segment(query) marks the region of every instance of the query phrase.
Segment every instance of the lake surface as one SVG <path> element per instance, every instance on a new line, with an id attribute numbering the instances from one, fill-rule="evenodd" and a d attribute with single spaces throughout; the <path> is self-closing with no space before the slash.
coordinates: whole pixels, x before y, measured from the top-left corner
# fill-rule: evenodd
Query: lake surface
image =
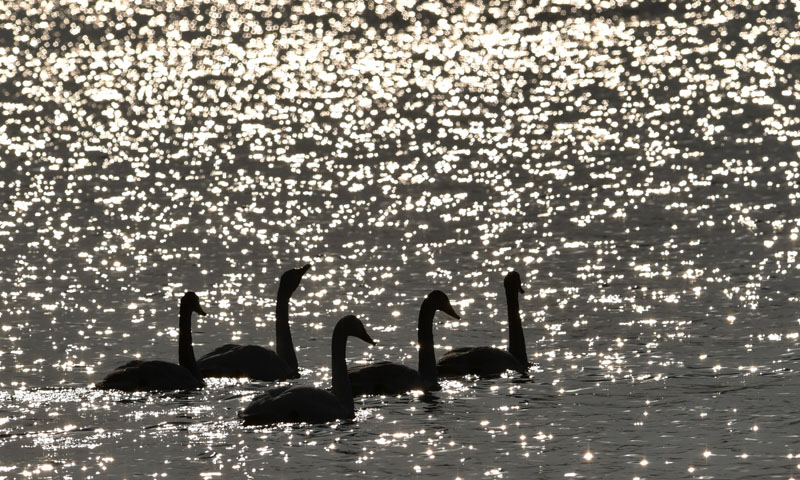
<path id="1" fill-rule="evenodd" d="M 0 477 L 107 478 L 393 478 L 789 478 L 800 477 L 798 236 L 800 232 L 800 8 L 788 2 L 470 2 L 130 1 L 86 3 L 12 1 L 0 5 L 0 419 Z M 523 277 L 522 313 L 532 375 L 444 382 L 444 390 L 427 396 L 359 397 L 356 420 L 326 425 L 243 427 L 235 416 L 266 383 L 212 380 L 203 391 L 129 394 L 92 388 L 114 367 L 132 358 L 177 360 L 177 303 L 185 290 L 197 291 L 208 316 L 194 319 L 194 346 L 198 357 L 225 342 L 268 344 L 274 340 L 275 293 L 281 272 L 312 263 L 289 307 L 303 382 L 329 387 L 330 335 L 335 321 L 350 312 L 363 319 L 378 346 L 352 340 L 347 350 L 350 363 L 391 360 L 416 366 L 416 318 L 421 300 L 433 288 L 447 292 L 463 320 L 436 316 L 437 357 L 459 345 L 506 345 L 503 275 L 515 268 Z"/>

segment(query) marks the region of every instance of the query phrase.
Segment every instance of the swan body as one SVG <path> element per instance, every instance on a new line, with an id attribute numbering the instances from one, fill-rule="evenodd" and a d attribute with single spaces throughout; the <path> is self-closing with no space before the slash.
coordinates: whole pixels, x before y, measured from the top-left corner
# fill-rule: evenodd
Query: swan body
<path id="1" fill-rule="evenodd" d="M 504 278 L 504 285 L 508 307 L 509 339 L 509 350 L 506 351 L 491 347 L 464 347 L 451 350 L 441 357 L 437 365 L 439 375 L 445 377 L 455 377 L 472 374 L 483 376 L 493 376 L 498 375 L 508 370 L 515 370 L 525 375 L 530 365 L 527 358 L 519 308 L 519 293 L 523 293 L 520 276 L 516 271 L 512 271 Z"/>
<path id="2" fill-rule="evenodd" d="M 404 365 L 385 361 L 372 364 L 353 367 L 348 370 L 353 396 L 366 395 L 397 395 L 412 390 L 440 390 L 438 383 L 430 384 L 424 381 L 418 371 Z"/>
<path id="3" fill-rule="evenodd" d="M 354 315 L 343 317 L 336 325 L 332 337 L 332 387 L 331 392 L 310 386 L 287 386 L 272 388 L 253 399 L 239 415 L 243 420 L 245 425 L 261 425 L 287 422 L 294 423 L 323 423 L 340 419 L 353 418 L 355 413 L 353 398 L 347 372 L 345 353 L 346 341 L 349 336 L 355 336 L 369 343 L 374 344 L 363 325 Z"/>
<path id="4" fill-rule="evenodd" d="M 523 366 L 516 358 L 507 352 L 493 347 L 483 346 L 481 347 L 465 347 L 454 349 L 444 354 L 437 364 L 437 368 L 441 377 L 456 377 L 466 375 L 492 376 L 500 374 L 508 370 L 514 370 L 524 374 L 528 368 Z"/>
<path id="5" fill-rule="evenodd" d="M 173 390 L 188 390 L 201 388 L 205 386 L 195 360 L 192 346 L 191 331 L 191 313 L 195 312 L 201 315 L 206 315 L 200 306 L 199 299 L 194 292 L 187 292 L 182 299 L 180 305 L 179 344 L 179 364 L 162 361 L 148 361 L 134 360 L 118 367 L 102 380 L 96 387 L 103 389 L 115 389 L 127 391 Z"/>
<path id="6" fill-rule="evenodd" d="M 323 423 L 340 419 L 353 417 L 353 412 L 348 412 L 346 407 L 340 403 L 334 395 L 326 390 L 304 385 L 287 387 L 279 387 L 271 389 L 255 398 L 240 415 L 246 425 L 261 425 L 279 423 Z"/>
<path id="7" fill-rule="evenodd" d="M 146 361 L 134 360 L 118 367 L 107 376 L 97 387 L 104 389 L 116 389 L 125 391 L 176 390 L 190 390 L 202 388 L 205 384 L 202 380 L 196 377 L 186 368 L 180 365 L 164 361 Z"/>
<path id="8" fill-rule="evenodd" d="M 245 378 L 266 381 L 272 381 L 299 377 L 297 370 L 293 370 L 284 360 L 279 357 L 275 351 L 256 345 L 242 345 L 228 344 L 218 348 L 202 357 L 199 362 L 201 372 L 204 377 L 222 377 Z"/>
<path id="9" fill-rule="evenodd" d="M 396 395 L 412 390 L 435 391 L 440 389 L 437 379 L 437 370 L 434 352 L 434 346 L 432 329 L 435 312 L 440 310 L 456 319 L 460 318 L 451 305 L 447 296 L 443 292 L 436 290 L 429 294 L 423 302 L 420 309 L 418 327 L 419 359 L 419 371 L 406 366 L 385 361 L 372 364 L 354 367 L 348 371 L 354 396 L 363 395 Z"/>
<path id="10" fill-rule="evenodd" d="M 297 288 L 304 273 L 309 269 L 311 265 L 306 265 L 301 268 L 288 270 L 281 277 L 278 290 L 276 310 L 276 351 L 255 345 L 243 345 L 227 344 L 216 349 L 200 358 L 198 364 L 203 377 L 233 377 L 267 381 L 282 380 L 299 377 L 298 365 L 289 327 L 288 314 L 288 307 L 291 296 Z"/>

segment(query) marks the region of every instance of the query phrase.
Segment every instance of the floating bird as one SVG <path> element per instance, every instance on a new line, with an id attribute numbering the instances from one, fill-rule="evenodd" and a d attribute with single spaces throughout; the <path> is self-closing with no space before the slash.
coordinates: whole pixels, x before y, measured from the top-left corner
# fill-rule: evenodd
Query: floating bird
<path id="1" fill-rule="evenodd" d="M 507 370 L 515 370 L 525 375 L 530 365 L 527 357 L 524 338 L 519 310 L 519 294 L 524 292 L 522 288 L 520 276 L 515 270 L 506 275 L 504 282 L 508 312 L 508 326 L 509 340 L 508 351 L 490 347 L 465 347 L 454 349 L 444 354 L 437 364 L 439 375 L 445 377 L 454 377 L 472 374 L 483 376 L 499 375 Z"/>
<path id="2" fill-rule="evenodd" d="M 180 304 L 179 337 L 179 364 L 162 361 L 148 361 L 134 360 L 119 367 L 113 371 L 96 386 L 102 389 L 117 389 L 126 391 L 169 390 L 188 390 L 200 388 L 205 386 L 197 366 L 192 346 L 191 327 L 191 321 L 192 311 L 202 315 L 206 314 L 201 307 L 198 296 L 193 292 L 187 292 L 182 298 Z"/>
<path id="3" fill-rule="evenodd" d="M 355 411 L 350 383 L 348 379 L 345 353 L 347 337 L 354 336 L 374 345 L 374 343 L 361 322 L 355 316 L 349 315 L 338 321 L 333 331 L 331 360 L 332 368 L 332 389 L 329 391 L 309 386 L 288 386 L 272 388 L 255 398 L 239 415 L 244 421 L 244 425 L 258 425 L 288 422 L 322 423 L 340 419 L 353 418 Z"/>
<path id="4" fill-rule="evenodd" d="M 415 370 L 404 365 L 384 361 L 368 365 L 353 367 L 348 370 L 354 396 L 366 394 L 394 395 L 413 390 L 434 391 L 440 389 L 437 379 L 437 369 L 434 351 L 434 345 L 432 328 L 434 315 L 438 309 L 456 319 L 460 318 L 451 305 L 447 295 L 440 291 L 434 289 L 425 299 L 420 308 L 418 324 L 419 370 Z"/>
<path id="5" fill-rule="evenodd" d="M 255 345 L 242 345 L 228 344 L 220 347 L 202 357 L 198 363 L 200 371 L 204 377 L 243 377 L 256 380 L 269 381 L 282 380 L 299 377 L 297 358 L 290 331 L 288 311 L 290 298 L 299 285 L 303 275 L 311 266 L 306 265 L 301 268 L 287 270 L 281 277 L 277 294 L 276 317 L 276 351 Z"/>

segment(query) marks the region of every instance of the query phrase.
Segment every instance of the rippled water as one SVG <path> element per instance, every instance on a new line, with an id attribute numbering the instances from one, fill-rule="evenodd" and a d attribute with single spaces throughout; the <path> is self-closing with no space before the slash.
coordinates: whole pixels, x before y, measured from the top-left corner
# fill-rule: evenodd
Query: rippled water
<path id="1" fill-rule="evenodd" d="M 787 2 L 541 2 L 275 2 L 233 1 L 6 2 L 0 5 L 0 299 L 0 477 L 332 477 L 435 476 L 441 478 L 800 478 L 798 304 L 800 29 L 800 6 Z M 435 325 L 438 357 L 453 346 L 506 343 L 502 276 L 512 268 L 521 272 L 526 293 L 520 302 L 533 376 L 452 381 L 430 397 L 359 398 L 357 421 L 315 426 L 242 427 L 235 415 L 265 384 L 215 381 L 193 393 L 129 394 L 94 390 L 93 383 L 130 357 L 177 359 L 177 302 L 186 289 L 197 291 L 209 316 L 196 319 L 194 341 L 199 356 L 228 341 L 266 344 L 273 340 L 275 293 L 282 270 L 313 263 L 289 309 L 304 381 L 329 386 L 329 338 L 335 319 L 352 312 L 364 320 L 379 346 L 350 342 L 351 363 L 388 359 L 416 366 L 416 314 L 423 296 L 436 287 L 448 293 L 464 319 Z"/>

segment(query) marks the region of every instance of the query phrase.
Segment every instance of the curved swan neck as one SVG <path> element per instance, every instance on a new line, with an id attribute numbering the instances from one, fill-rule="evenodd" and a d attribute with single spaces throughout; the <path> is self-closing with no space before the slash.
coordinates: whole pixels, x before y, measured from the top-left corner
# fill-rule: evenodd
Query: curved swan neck
<path id="1" fill-rule="evenodd" d="M 286 292 L 279 288 L 276 309 L 276 353 L 290 368 L 296 374 L 298 369 L 298 364 L 289 326 L 289 316 L 288 311 L 291 294 Z"/>
<path id="2" fill-rule="evenodd" d="M 353 416 L 355 411 L 351 386 L 348 376 L 346 361 L 346 343 L 348 335 L 340 330 L 337 325 L 333 332 L 331 358 L 332 368 L 332 392 L 344 409 Z"/>
<path id="3" fill-rule="evenodd" d="M 188 369 L 197 379 L 202 379 L 198 369 L 193 349 L 191 330 L 191 321 L 192 311 L 191 307 L 187 307 L 182 305 L 180 310 L 179 331 L 179 364 Z"/>
<path id="4" fill-rule="evenodd" d="M 419 314 L 418 327 L 419 360 L 418 369 L 420 376 L 427 382 L 435 383 L 437 379 L 437 372 L 434 348 L 433 331 L 433 320 L 436 310 L 427 299 L 422 304 Z"/>
<path id="5" fill-rule="evenodd" d="M 508 316 L 509 353 L 513 356 L 524 366 L 529 366 L 519 308 L 519 293 L 517 288 L 505 288 L 507 302 Z"/>

